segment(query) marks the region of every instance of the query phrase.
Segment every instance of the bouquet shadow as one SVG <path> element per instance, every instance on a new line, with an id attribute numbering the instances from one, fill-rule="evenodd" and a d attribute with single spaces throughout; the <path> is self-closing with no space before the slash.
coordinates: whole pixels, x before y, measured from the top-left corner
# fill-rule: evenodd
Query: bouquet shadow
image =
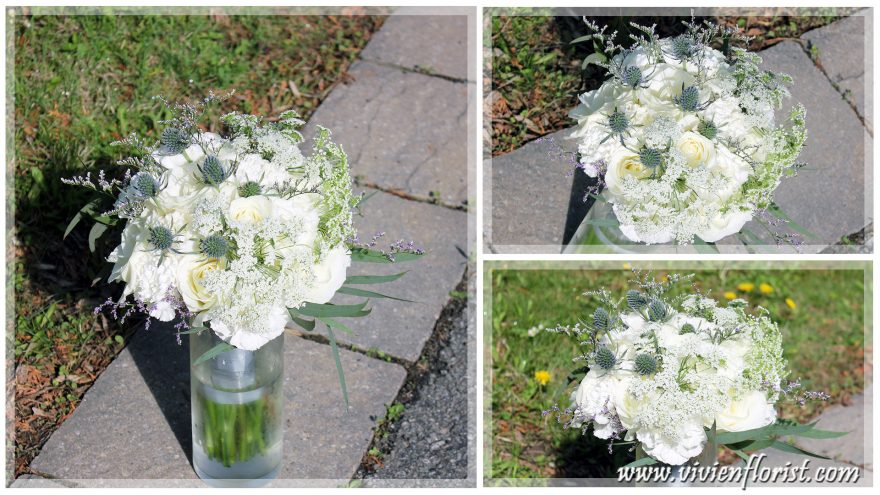
<path id="1" fill-rule="evenodd" d="M 173 327 L 155 322 L 149 330 L 142 329 L 136 333 L 127 348 L 161 412 L 187 458 L 188 462 L 192 465 L 192 427 L 190 419 L 191 402 L 190 391 L 190 362 L 189 339 L 183 338 L 179 345 L 172 336 Z"/>

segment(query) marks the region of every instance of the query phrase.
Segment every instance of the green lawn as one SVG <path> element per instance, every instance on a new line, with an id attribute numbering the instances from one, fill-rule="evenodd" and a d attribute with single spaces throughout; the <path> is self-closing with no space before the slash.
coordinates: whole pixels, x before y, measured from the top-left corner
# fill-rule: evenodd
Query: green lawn
<path id="1" fill-rule="evenodd" d="M 553 8 L 531 9 L 503 9 L 494 16 L 491 10 L 484 16 L 488 57 L 484 58 L 485 92 L 492 94 L 491 105 L 485 108 L 486 120 L 491 122 L 492 133 L 485 145 L 494 156 L 509 152 L 536 138 L 565 128 L 575 124 L 566 114 L 578 104 L 578 94 L 597 88 L 606 77 L 604 71 L 594 66 L 582 67 L 583 60 L 594 51 L 591 43 L 571 44 L 572 40 L 587 34 L 580 17 L 553 16 Z M 738 28 L 754 38 L 750 46 L 751 50 L 760 50 L 787 39 L 797 38 L 805 32 L 825 25 L 857 9 L 848 8 L 817 8 L 803 9 L 803 15 L 795 17 L 781 13 L 792 9 L 768 9 L 763 10 L 761 16 L 727 16 L 702 18 L 721 24 Z M 632 21 L 645 25 L 657 24 L 657 32 L 662 36 L 681 34 L 683 17 L 619 17 L 593 17 L 598 23 L 611 25 L 609 32 L 620 31 L 622 42 L 632 30 L 628 23 Z"/>
<path id="2" fill-rule="evenodd" d="M 553 327 L 558 324 L 572 324 L 581 319 L 586 321 L 597 305 L 582 293 L 604 287 L 623 297 L 633 276 L 629 270 L 531 270 L 499 269 L 486 276 L 485 283 L 492 286 L 491 313 L 491 362 L 486 364 L 492 375 L 491 408 L 492 458 L 486 460 L 486 476 L 497 478 L 537 477 L 595 477 L 612 475 L 612 466 L 624 464 L 627 454 L 624 448 L 615 449 L 614 460 L 608 453 L 606 441 L 580 436 L 580 431 L 564 431 L 551 416 L 542 419 L 541 412 L 556 404 L 563 408 L 568 406 L 568 395 L 575 385 L 565 388 L 567 374 L 575 368 L 572 358 L 579 353 L 577 342 L 562 335 L 542 333 L 530 338 L 527 331 L 536 326 Z M 825 391 L 831 395 L 831 401 L 809 403 L 805 408 L 792 403 L 782 406 L 782 416 L 805 420 L 816 416 L 823 408 L 835 403 L 845 403 L 864 388 L 864 276 L 861 270 L 729 270 L 696 272 L 695 283 L 703 292 L 711 290 L 714 297 L 723 301 L 727 291 L 769 310 L 783 331 L 785 350 L 794 377 L 800 377 L 807 389 Z M 550 372 L 550 381 L 542 386 L 535 378 L 535 371 Z M 736 289 L 739 284 L 754 284 L 751 293 Z M 760 284 L 768 284 L 773 291 L 766 295 L 759 290 Z M 669 272 L 657 271 L 656 276 L 661 277 Z"/>
<path id="3" fill-rule="evenodd" d="M 345 81 L 345 71 L 385 18 L 376 16 L 154 15 L 37 15 L 26 9 L 27 16 L 19 11 L 14 20 L 14 116 L 15 270 L 16 450 L 15 475 L 21 474 L 57 425 L 72 412 L 86 389 L 123 346 L 133 324 L 123 329 L 90 312 L 97 303 L 121 290 L 92 283 L 108 273 L 109 264 L 102 260 L 119 237 L 105 234 L 97 255 L 87 249 L 88 225 L 81 224 L 62 242 L 66 224 L 87 200 L 87 191 L 61 184 L 60 179 L 91 170 L 111 168 L 120 155 L 109 143 L 131 132 L 155 137 L 166 112 L 152 97 L 161 94 L 172 100 L 201 97 L 208 91 L 238 90 L 221 111 L 239 110 L 271 116 L 292 107 L 308 118 L 336 84 Z"/>

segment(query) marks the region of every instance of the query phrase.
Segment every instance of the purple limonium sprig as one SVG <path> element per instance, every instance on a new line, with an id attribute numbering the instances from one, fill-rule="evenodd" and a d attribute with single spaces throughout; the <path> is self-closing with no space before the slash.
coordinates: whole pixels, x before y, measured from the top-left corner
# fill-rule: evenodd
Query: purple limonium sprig
<path id="1" fill-rule="evenodd" d="M 756 211 L 759 221 L 762 223 L 773 238 L 777 246 L 788 244 L 794 247 L 798 253 L 802 253 L 801 248 L 805 243 L 802 235 L 796 232 L 785 232 L 783 229 L 787 227 L 790 222 L 789 221 L 778 217 L 770 213 L 768 209 L 762 209 Z"/>

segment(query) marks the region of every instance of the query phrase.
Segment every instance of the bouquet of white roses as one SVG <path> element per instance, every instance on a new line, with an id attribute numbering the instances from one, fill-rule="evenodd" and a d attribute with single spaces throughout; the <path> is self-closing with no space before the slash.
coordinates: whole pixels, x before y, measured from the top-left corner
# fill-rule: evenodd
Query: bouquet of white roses
<path id="1" fill-rule="evenodd" d="M 710 23 L 686 23 L 686 33 L 672 38 L 659 38 L 652 28 L 631 24 L 641 34 L 632 36 L 633 46 L 625 48 L 615 43 L 617 33 L 605 34 L 605 28 L 584 19 L 593 33 L 577 41 L 593 40 L 596 52 L 586 60 L 607 69 L 609 77 L 599 89 L 580 95 L 580 105 L 570 114 L 579 124 L 572 136 L 579 141 L 580 168 L 599 182 L 586 196 L 610 202 L 621 232 L 632 242 L 651 244 L 674 242 L 682 244 L 692 243 L 696 237 L 709 243 L 739 232 L 759 211 L 779 214 L 771 198 L 782 178 L 793 174 L 800 165 L 796 160 L 806 137 L 804 107 L 794 106 L 786 127 L 775 122 L 774 112 L 789 94 L 784 84 L 792 82 L 789 76 L 760 69 L 761 57 L 736 45 L 749 39 Z M 723 50 L 711 47 L 716 42 Z"/>
<path id="2" fill-rule="evenodd" d="M 776 402 L 786 397 L 802 402 L 811 399 L 827 399 L 826 394 L 799 390 L 799 382 L 788 382 L 779 329 L 763 309 L 756 315 L 747 312 L 747 302 L 735 299 L 722 308 L 714 300 L 698 293 L 670 298 L 665 294 L 671 285 L 687 278 L 672 274 L 667 282 L 659 283 L 645 277 L 638 290 L 629 290 L 623 300 L 617 300 L 604 290 L 588 293 L 599 297 L 601 305 L 593 312 L 591 324 L 558 327 L 552 331 L 575 335 L 588 349 L 578 360 L 585 361 L 588 370 L 571 397 L 572 406 L 564 412 L 557 410 L 561 417 L 567 417 L 566 427 L 580 427 L 585 434 L 591 426 L 596 437 L 637 443 L 647 457 L 637 462 L 641 465 L 659 462 L 679 466 L 710 448 L 714 458 L 716 445 L 726 445 L 745 458 L 744 451 L 771 447 L 813 455 L 777 440 L 778 436 L 791 435 L 830 438 L 844 434 L 815 430 L 814 424 L 800 425 L 777 418 Z"/>
<path id="3" fill-rule="evenodd" d="M 135 302 L 125 316 L 138 309 L 163 322 L 180 317 L 177 327 L 183 334 L 210 329 L 226 343 L 213 350 L 212 356 L 231 348 L 255 350 L 279 336 L 288 324 L 296 322 L 308 330 L 314 329 L 314 317 L 337 329 L 348 330 L 330 317 L 367 315 L 366 305 L 326 305 L 337 292 L 369 297 L 388 297 L 363 289 L 343 287 L 352 260 L 389 261 L 417 258 L 423 252 L 398 241 L 389 252 L 374 251 L 369 244 L 358 243 L 351 212 L 361 198 L 353 194 L 347 158 L 341 147 L 331 141 L 328 129 L 318 127 L 312 154 L 305 156 L 299 146 L 303 138 L 298 129 L 304 123 L 294 111 L 287 111 L 268 124 L 258 116 L 230 113 L 221 118 L 229 132 L 227 136 L 201 131 L 199 124 L 209 106 L 227 98 L 212 94 L 200 103 L 165 104 L 173 114 L 157 143 L 148 143 L 134 135 L 118 143 L 130 147 L 133 154 L 118 163 L 128 168 L 122 179 L 107 180 L 102 171 L 96 182 L 87 174 L 64 182 L 94 188 L 113 199 L 111 210 L 96 214 L 100 198 L 86 206 L 68 227 L 68 233 L 86 212 L 98 220 L 90 235 L 90 244 L 117 220 L 125 221 L 120 243 L 107 259 L 114 263 L 110 280 L 126 283 L 120 302 L 113 304 L 115 313 L 130 295 Z M 395 278 L 359 276 L 354 284 L 386 282 Z"/>

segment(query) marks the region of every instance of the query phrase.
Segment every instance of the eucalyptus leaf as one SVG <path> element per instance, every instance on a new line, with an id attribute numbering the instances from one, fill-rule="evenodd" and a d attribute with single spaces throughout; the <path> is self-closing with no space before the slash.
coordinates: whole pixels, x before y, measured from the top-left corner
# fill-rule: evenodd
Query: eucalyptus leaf
<path id="1" fill-rule="evenodd" d="M 292 320 L 298 325 L 307 331 L 313 331 L 316 325 L 314 320 L 310 320 L 300 317 L 298 312 L 294 309 L 288 308 L 288 311 Z"/>
<path id="2" fill-rule="evenodd" d="M 829 459 L 829 457 L 824 456 L 814 453 L 805 450 L 793 445 L 780 441 L 776 441 L 770 446 L 773 448 L 782 451 L 797 454 L 804 455 L 816 458 L 825 459 Z"/>
<path id="3" fill-rule="evenodd" d="M 651 457 L 643 457 L 632 462 L 622 467 L 625 468 L 633 468 L 652 465 L 658 463 L 658 461 Z"/>
<path id="4" fill-rule="evenodd" d="M 100 223 L 95 223 L 90 230 L 88 238 L 88 242 L 89 248 L 91 252 L 95 252 L 96 247 L 95 246 L 96 240 L 108 229 L 107 225 Z"/>
<path id="5" fill-rule="evenodd" d="M 330 318 L 319 318 L 320 321 L 324 323 L 329 327 L 338 330 L 342 331 L 349 335 L 354 335 L 353 331 L 345 325 L 337 321 Z"/>

